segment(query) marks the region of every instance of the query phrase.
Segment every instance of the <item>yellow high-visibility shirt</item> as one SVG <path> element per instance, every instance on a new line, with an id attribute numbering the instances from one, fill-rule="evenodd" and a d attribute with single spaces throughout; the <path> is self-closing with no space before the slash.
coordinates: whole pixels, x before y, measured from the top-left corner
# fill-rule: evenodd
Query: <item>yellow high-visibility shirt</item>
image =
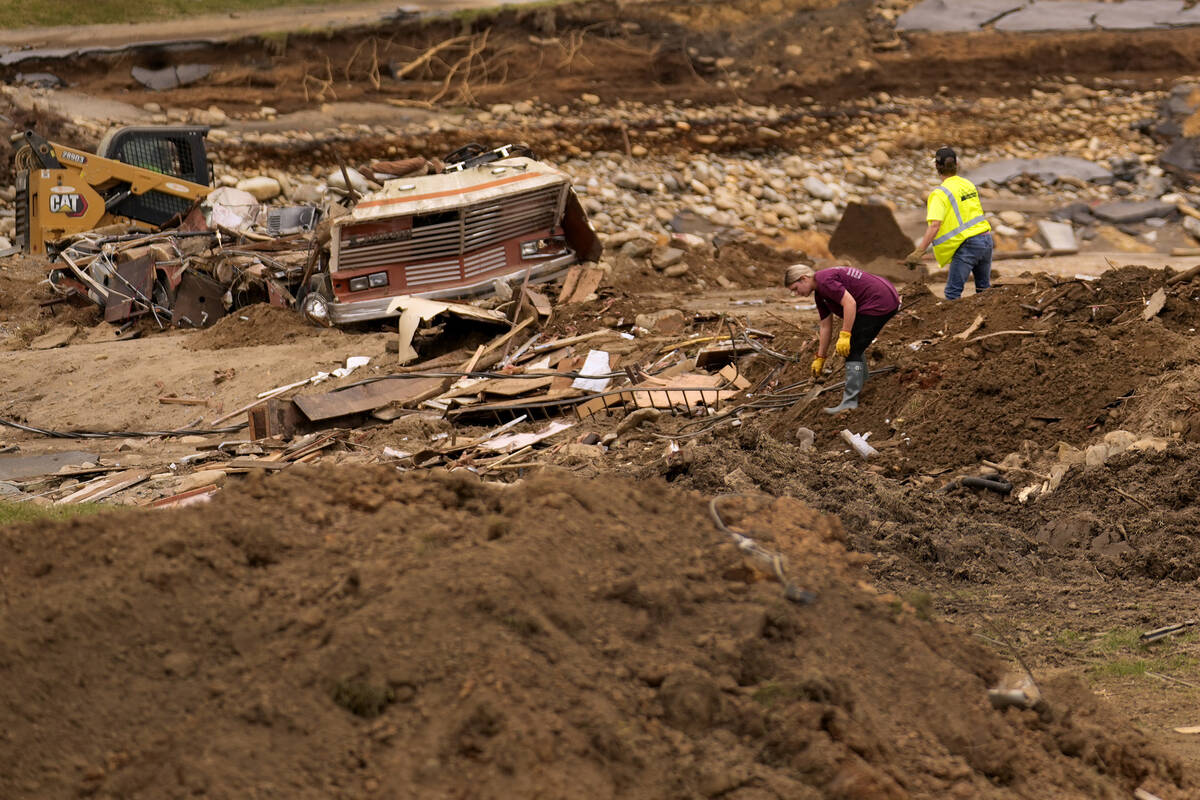
<path id="1" fill-rule="evenodd" d="M 940 221 L 941 225 L 933 242 L 933 250 L 938 264 L 943 267 L 949 263 L 960 244 L 967 238 L 992 230 L 985 218 L 977 189 L 973 183 L 960 176 L 950 176 L 938 187 L 930 193 L 927 203 L 927 222 Z"/>

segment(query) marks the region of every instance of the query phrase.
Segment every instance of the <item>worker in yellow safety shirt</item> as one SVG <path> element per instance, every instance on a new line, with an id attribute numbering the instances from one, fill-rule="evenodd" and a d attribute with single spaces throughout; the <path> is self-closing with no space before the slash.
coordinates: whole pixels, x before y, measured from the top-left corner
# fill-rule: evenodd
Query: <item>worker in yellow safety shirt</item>
<path id="1" fill-rule="evenodd" d="M 972 182 L 957 174 L 957 155 L 951 147 L 942 147 L 935 152 L 935 168 L 944 181 L 929 194 L 926 215 L 928 227 L 918 246 L 904 261 L 911 270 L 919 266 L 925 250 L 932 244 L 936 260 L 941 267 L 949 266 L 945 292 L 946 300 L 960 299 L 968 274 L 973 276 L 976 293 L 989 288 L 993 248 L 994 244 L 990 225 L 984 215 L 977 188 Z"/>

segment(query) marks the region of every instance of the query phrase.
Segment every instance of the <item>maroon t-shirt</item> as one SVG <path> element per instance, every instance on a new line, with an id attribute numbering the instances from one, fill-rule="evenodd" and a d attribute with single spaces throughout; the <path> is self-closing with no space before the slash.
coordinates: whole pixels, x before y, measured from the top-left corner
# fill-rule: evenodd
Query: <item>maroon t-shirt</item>
<path id="1" fill-rule="evenodd" d="M 849 292 L 856 302 L 858 314 L 880 316 L 896 311 L 900 304 L 898 292 L 890 282 L 883 278 L 852 267 L 840 266 L 814 272 L 815 286 L 814 296 L 820 318 L 824 319 L 832 313 L 840 317 L 844 314 L 841 304 L 845 292 Z"/>

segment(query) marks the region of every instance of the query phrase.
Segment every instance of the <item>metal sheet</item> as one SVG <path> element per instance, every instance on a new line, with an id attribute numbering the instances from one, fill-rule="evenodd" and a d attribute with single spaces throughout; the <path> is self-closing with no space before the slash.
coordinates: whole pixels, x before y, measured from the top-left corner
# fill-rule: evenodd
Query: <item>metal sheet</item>
<path id="1" fill-rule="evenodd" d="M 191 271 L 186 271 L 182 276 L 177 290 L 172 319 L 172 324 L 181 327 L 203 328 L 211 325 L 226 314 L 223 302 L 224 288 L 216 281 Z"/>
<path id="2" fill-rule="evenodd" d="M 105 307 L 105 321 L 112 323 L 122 321 L 148 313 L 153 290 L 155 259 L 151 256 L 145 256 L 120 264 L 116 268 L 116 275 L 108 283 L 109 293 Z"/>

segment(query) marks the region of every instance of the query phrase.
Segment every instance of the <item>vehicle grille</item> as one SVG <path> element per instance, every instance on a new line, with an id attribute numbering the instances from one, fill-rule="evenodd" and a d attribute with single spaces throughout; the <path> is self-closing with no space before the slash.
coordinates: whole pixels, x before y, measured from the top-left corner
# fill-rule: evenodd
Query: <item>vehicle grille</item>
<path id="1" fill-rule="evenodd" d="M 526 233 L 548 229 L 556 224 L 560 198 L 566 187 L 558 185 L 482 202 L 453 211 L 412 217 L 412 237 L 405 241 L 391 241 L 350 247 L 343 242 L 339 251 L 337 271 L 384 267 L 404 264 L 408 285 L 417 285 L 448 282 L 472 277 L 504 266 L 503 242 Z M 352 235 L 354 228 L 347 226 L 342 236 Z"/>

